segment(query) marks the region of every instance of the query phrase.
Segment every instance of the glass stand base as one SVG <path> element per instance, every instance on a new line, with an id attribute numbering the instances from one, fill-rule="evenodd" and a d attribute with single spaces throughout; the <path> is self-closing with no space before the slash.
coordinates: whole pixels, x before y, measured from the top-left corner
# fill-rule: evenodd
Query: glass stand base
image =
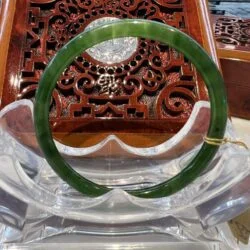
<path id="1" fill-rule="evenodd" d="M 151 220 L 140 223 L 131 223 L 119 225 L 87 223 L 87 222 L 72 220 L 56 216 L 29 206 L 27 210 L 25 221 L 22 228 L 15 228 L 5 225 L 0 225 L 0 242 L 4 242 L 0 247 L 1 250 L 44 250 L 56 249 L 75 250 L 73 249 L 104 250 L 126 250 L 130 249 L 137 250 L 147 249 L 196 250 L 234 250 L 239 248 L 226 223 L 206 230 L 202 229 L 199 220 L 191 219 L 187 219 L 179 220 L 171 216 L 156 220 Z"/>
<path id="2" fill-rule="evenodd" d="M 207 127 L 205 122 L 209 115 L 209 104 L 204 102 L 197 103 L 190 120 L 180 133 L 164 143 L 153 148 L 133 148 L 120 141 L 112 135 L 101 144 L 91 148 L 71 148 L 67 146 L 58 144 L 58 148 L 67 160 L 71 162 L 79 173 L 94 181 L 115 188 L 111 192 L 98 198 L 90 198 L 80 194 L 70 187 L 59 178 L 42 157 L 33 132 L 32 113 L 32 103 L 24 100 L 12 104 L 0 112 L 0 250 L 5 249 L 70 249 L 186 249 L 198 250 L 205 249 L 239 249 L 230 231 L 225 223 L 245 211 L 250 205 L 249 183 L 250 179 L 250 154 L 248 150 L 232 144 L 223 145 L 212 162 L 199 178 L 178 193 L 168 197 L 156 199 L 142 199 L 131 196 L 121 189 L 140 188 L 158 184 L 178 174 L 187 164 L 197 152 L 204 138 Z M 236 140 L 235 134 L 229 121 L 225 137 Z M 28 110 L 29 118 L 23 119 L 23 110 Z M 30 127 L 30 132 L 25 131 Z"/>
<path id="3" fill-rule="evenodd" d="M 146 244 L 141 242 L 129 243 L 131 242 L 118 243 L 120 244 L 112 243 L 65 243 L 42 244 L 22 245 L 9 245 L 3 246 L 2 250 L 53 250 L 57 248 L 63 250 L 76 250 L 80 249 L 97 250 L 127 250 L 131 249 L 136 250 L 153 250 L 151 249 L 158 250 L 235 250 L 235 248 L 231 248 L 221 243 L 216 242 L 212 243 L 195 243 L 191 242 L 185 243 L 178 243 L 174 242 L 170 243 L 159 242 L 149 243 Z"/>

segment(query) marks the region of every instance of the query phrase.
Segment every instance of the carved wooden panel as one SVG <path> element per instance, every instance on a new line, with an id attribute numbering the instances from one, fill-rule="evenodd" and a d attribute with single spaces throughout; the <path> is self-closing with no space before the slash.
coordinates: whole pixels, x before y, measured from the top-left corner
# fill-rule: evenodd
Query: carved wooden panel
<path id="1" fill-rule="evenodd" d="M 215 18 L 214 27 L 215 37 L 218 44 L 218 47 L 222 48 L 228 46 L 233 46 L 232 49 L 246 50 L 250 50 L 250 19 L 244 19 L 236 17 L 221 16 L 219 17 L 213 17 Z"/>
<path id="2" fill-rule="evenodd" d="M 221 59 L 221 65 L 224 77 L 227 90 L 230 111 L 233 116 L 250 119 L 250 102 L 249 98 L 250 94 L 250 83 L 249 79 L 250 65 L 250 19 L 244 19 L 235 17 L 223 16 L 213 16 L 213 20 L 214 22 L 213 26 L 218 49 L 218 53 Z"/>
<path id="3" fill-rule="evenodd" d="M 122 43 L 113 41 L 95 50 L 95 48 L 78 56 L 71 66 L 67 68 L 61 77 L 54 92 L 51 107 L 50 119 L 54 131 L 67 132 L 74 131 L 97 132 L 162 132 L 175 133 L 183 126 L 189 117 L 195 102 L 202 99 L 207 99 L 207 95 L 204 85 L 195 69 L 184 56 L 173 49 L 159 43 L 142 39 L 126 40 L 131 50 L 126 52 L 126 46 L 122 47 Z M 202 33 L 202 25 L 198 11 L 198 4 L 192 0 L 119 0 L 17 0 L 15 17 L 10 44 L 5 82 L 3 88 L 2 107 L 15 100 L 25 98 L 33 99 L 40 78 L 47 64 L 59 49 L 77 34 L 100 22 L 106 22 L 104 19 L 141 18 L 159 21 L 176 27 L 192 36 L 203 45 L 208 43 Z M 109 61 L 105 58 L 101 62 L 101 56 L 97 53 L 105 55 L 106 50 L 110 49 L 110 46 L 117 52 L 117 61 Z"/>

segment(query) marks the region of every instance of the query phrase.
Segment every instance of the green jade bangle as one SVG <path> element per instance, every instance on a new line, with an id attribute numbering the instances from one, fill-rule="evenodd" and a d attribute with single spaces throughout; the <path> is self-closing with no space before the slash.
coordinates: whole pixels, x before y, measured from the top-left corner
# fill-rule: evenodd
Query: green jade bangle
<path id="1" fill-rule="evenodd" d="M 96 184 L 85 178 L 75 171 L 63 158 L 58 151 L 53 140 L 49 122 L 49 111 L 52 93 L 60 76 L 76 57 L 84 51 L 102 42 L 116 38 L 129 37 L 139 37 L 158 41 L 174 48 L 185 55 L 195 66 L 205 81 L 210 97 L 211 107 L 210 126 L 206 137 L 213 138 L 223 139 L 227 121 L 227 100 L 222 76 L 214 62 L 207 54 L 200 45 L 187 35 L 180 31 L 170 26 L 152 21 L 132 19 L 134 20 L 124 20 L 102 26 L 80 34 L 63 47 L 56 55 L 47 67 L 40 81 L 36 96 L 34 111 L 34 120 L 37 139 L 47 161 L 54 170 L 64 181 L 83 194 L 92 197 L 96 197 L 104 194 L 111 190 L 105 186 Z M 167 181 L 152 187 L 136 190 L 126 191 L 131 195 L 143 198 L 159 198 L 169 196 L 182 189 L 195 180 L 206 168 L 217 152 L 219 146 L 209 144 L 204 142 L 200 150 L 186 168 L 177 175 Z"/>

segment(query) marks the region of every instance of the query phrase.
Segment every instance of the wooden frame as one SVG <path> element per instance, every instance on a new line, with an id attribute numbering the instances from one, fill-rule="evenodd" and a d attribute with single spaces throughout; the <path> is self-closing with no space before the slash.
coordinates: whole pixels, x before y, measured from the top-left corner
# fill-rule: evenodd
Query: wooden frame
<path id="1" fill-rule="evenodd" d="M 8 59 L 8 53 L 9 45 L 14 17 L 16 5 L 16 0 L 2 0 L 0 3 L 0 53 L 1 57 L 0 64 L 0 102 L 1 104 L 1 99 L 4 82 L 5 76 L 7 57 Z"/>

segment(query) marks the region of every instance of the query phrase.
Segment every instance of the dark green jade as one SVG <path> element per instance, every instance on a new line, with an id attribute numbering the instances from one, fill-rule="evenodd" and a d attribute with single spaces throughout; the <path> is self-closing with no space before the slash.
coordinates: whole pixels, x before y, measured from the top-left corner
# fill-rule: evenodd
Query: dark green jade
<path id="1" fill-rule="evenodd" d="M 211 109 L 210 126 L 206 137 L 222 139 L 224 136 L 227 119 L 227 102 L 223 79 L 216 65 L 199 44 L 187 35 L 176 29 L 170 26 L 156 22 L 144 20 L 132 19 L 134 20 L 124 20 L 96 28 L 90 31 L 81 33 L 62 48 L 48 65 L 40 81 L 36 96 L 34 111 L 34 119 L 37 139 L 47 161 L 57 174 L 66 182 L 74 188 L 84 194 L 93 197 L 102 195 L 111 190 L 106 187 L 92 182 L 82 176 L 72 169 L 70 165 L 64 160 L 58 151 L 53 141 L 49 123 L 49 111 L 52 93 L 60 76 L 68 65 L 69 66 L 76 57 L 84 51 L 104 41 L 116 38 L 129 37 L 139 37 L 157 41 L 167 44 L 182 53 L 192 62 L 203 78 L 209 93 L 211 105 Z M 219 147 L 204 142 L 201 149 L 184 170 L 174 177 L 165 182 L 155 186 L 138 190 L 128 191 L 131 195 L 144 198 L 158 198 L 168 196 L 182 189 L 195 180 L 203 172 L 215 155 Z"/>

